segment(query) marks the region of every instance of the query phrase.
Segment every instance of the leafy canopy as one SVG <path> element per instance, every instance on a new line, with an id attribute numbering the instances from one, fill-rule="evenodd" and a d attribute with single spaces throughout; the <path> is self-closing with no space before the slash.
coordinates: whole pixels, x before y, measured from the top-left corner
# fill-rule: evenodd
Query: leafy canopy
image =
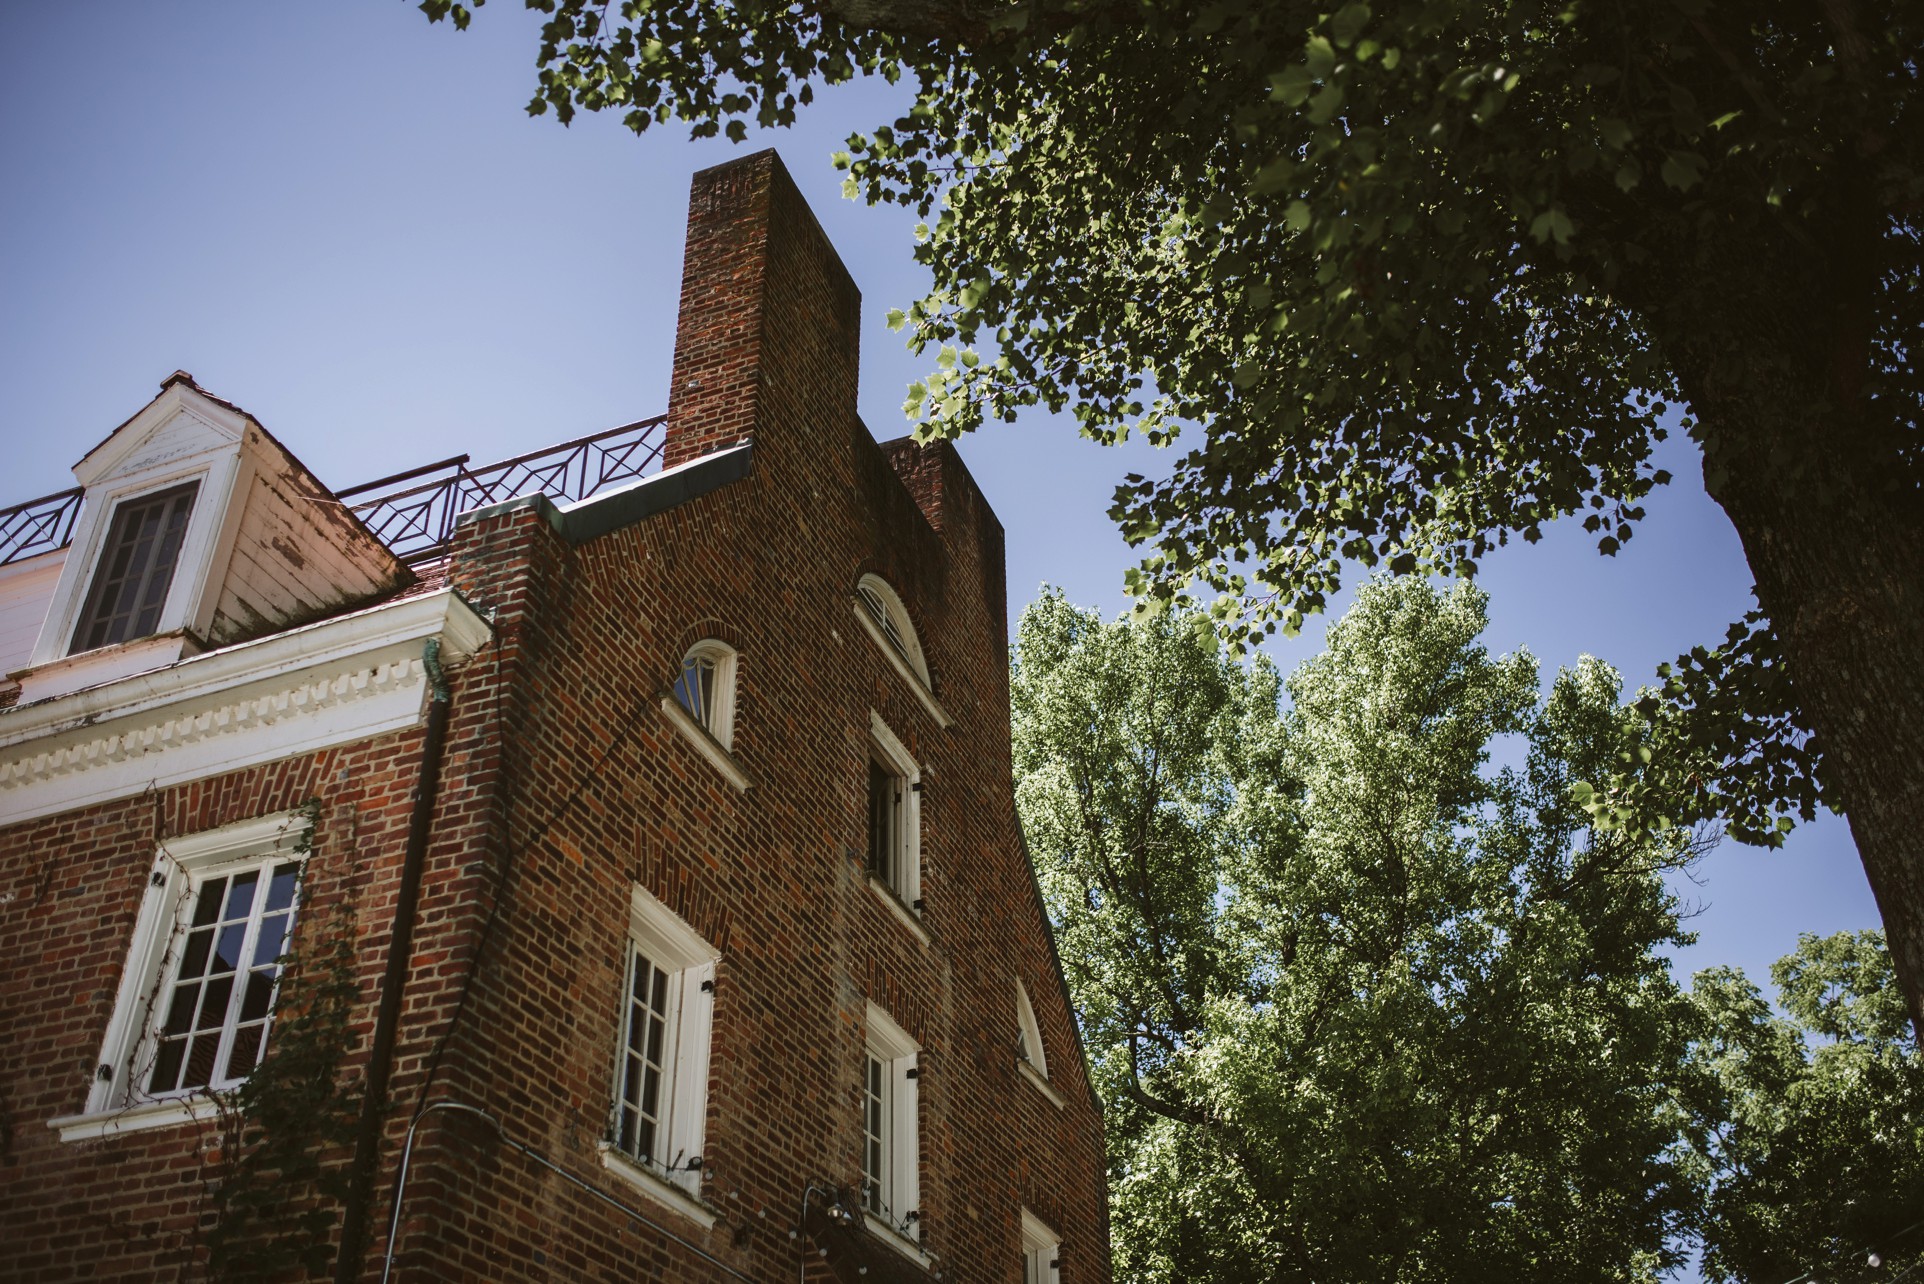
<path id="1" fill-rule="evenodd" d="M 1821 422 L 1834 364 L 1859 418 L 1826 439 L 1827 456 L 1862 455 L 1879 485 L 1916 488 L 1924 382 L 1907 358 L 1924 313 L 1917 210 L 1924 205 L 1924 133 L 1914 118 L 1919 15 L 1896 0 L 1724 1 L 1217 0 L 1203 5 L 1152 0 L 696 0 L 524 0 L 545 15 L 533 113 L 613 112 L 638 133 L 677 120 L 701 137 L 790 124 L 822 85 L 872 75 L 915 85 L 914 105 L 840 154 L 852 195 L 917 208 L 932 292 L 892 318 L 937 367 L 906 403 L 924 436 L 956 434 L 1034 406 L 1072 410 L 1085 434 L 1107 441 L 1135 433 L 1187 447 L 1166 479 L 1128 478 L 1111 512 L 1145 557 L 1129 584 L 1147 602 L 1212 598 L 1218 626 L 1244 641 L 1323 610 L 1351 562 L 1396 572 L 1470 573 L 1490 549 L 1575 514 L 1609 554 L 1634 535 L 1661 472 L 1650 453 L 1677 422 L 1701 442 L 1714 494 L 1735 449 L 1771 462 L 1786 493 L 1821 482 L 1753 437 L 1772 415 Z M 1658 740 L 1689 759 L 1669 789 L 1636 791 L 1620 769 L 1596 778 L 1595 817 L 1609 824 L 1674 825 L 1722 814 L 1740 840 L 1775 844 L 1820 801 L 1821 755 L 1784 672 L 1776 637 L 1759 614 L 1666 673 Z M 1843 287 L 1862 297 L 1852 354 L 1786 353 L 1769 345 Z M 469 6 L 424 0 L 427 15 L 467 26 Z"/>
<path id="2" fill-rule="evenodd" d="M 1711 1184 L 1704 1227 L 1703 1273 L 1709 1280 L 1772 1283 L 1811 1273 L 1825 1279 L 1894 1279 L 1924 1262 L 1924 1065 L 1881 932 L 1802 936 L 1797 950 L 1771 969 L 1785 1015 L 1779 1018 L 1740 971 L 1723 967 L 1698 974 L 1692 990 L 1706 1027 L 1695 1058 L 1709 1074 L 1709 1092 L 1697 1109 Z M 1865 1269 L 1872 1251 L 1881 1259 L 1882 1270 Z"/>
<path id="3" fill-rule="evenodd" d="M 1684 1120 L 1676 1100 L 1694 1013 L 1657 951 L 1684 938 L 1657 871 L 1693 855 L 1689 835 L 1596 832 L 1569 798 L 1570 780 L 1609 761 L 1634 715 L 1619 704 L 1617 676 L 1593 659 L 1560 674 L 1543 698 L 1530 656 L 1492 657 L 1481 644 L 1486 599 L 1469 586 L 1442 593 L 1413 578 L 1368 582 L 1322 653 L 1284 682 L 1262 658 L 1240 665 L 1221 652 L 1209 617 L 1176 612 L 1109 624 L 1050 593 L 1023 613 L 1013 659 L 1017 798 L 1107 1111 L 1118 1278 L 1159 1280 L 1652 1280 L 1675 1262 L 1696 1203 L 1700 1168 L 1678 1144 Z M 1492 768 L 1495 745 L 1511 746 L 1516 766 Z"/>

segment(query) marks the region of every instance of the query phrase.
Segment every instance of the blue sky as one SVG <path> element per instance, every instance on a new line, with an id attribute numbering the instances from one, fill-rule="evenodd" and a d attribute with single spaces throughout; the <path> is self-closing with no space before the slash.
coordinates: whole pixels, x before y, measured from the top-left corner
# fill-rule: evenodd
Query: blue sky
<path id="1" fill-rule="evenodd" d="M 776 145 L 865 294 L 861 411 L 879 437 L 900 435 L 903 389 L 926 368 L 882 320 L 921 291 L 907 213 L 849 203 L 827 159 L 851 130 L 892 118 L 901 94 L 878 84 L 832 92 L 792 131 L 692 144 L 671 128 L 637 139 L 611 120 L 581 120 L 570 130 L 523 112 L 534 83 L 535 22 L 512 0 L 494 0 L 465 35 L 427 21 L 404 0 L 330 0 L 323 4 L 98 2 L 0 5 L 0 382 L 9 389 L 3 504 L 73 485 L 69 466 L 179 368 L 251 412 L 337 488 L 463 451 L 487 461 L 665 410 L 688 182 L 691 172 L 749 150 Z M 1573 524 L 1485 560 L 1493 650 L 1528 647 L 1550 672 L 1587 651 L 1615 664 L 1633 686 L 1692 643 L 1714 641 L 1747 607 L 1748 576 L 1733 530 L 1702 491 L 1693 450 L 1680 442 L 1664 461 L 1679 480 L 1649 504 L 1650 518 L 1622 555 L 1606 560 Z M 1008 530 L 1012 609 L 1047 581 L 1110 613 L 1122 608 L 1121 574 L 1133 558 L 1103 514 L 1121 474 L 1167 466 L 1144 446 L 1113 451 L 1079 440 L 1066 420 L 1041 415 L 982 433 L 960 447 Z M 1724 845 L 1678 888 L 1700 911 L 1682 969 L 1734 962 L 1759 979 L 1799 934 L 1876 926 L 1877 916 L 1845 824 L 1826 817 L 1777 854 Z M 1287 668 L 1321 645 L 1321 621 L 1273 652 Z"/>

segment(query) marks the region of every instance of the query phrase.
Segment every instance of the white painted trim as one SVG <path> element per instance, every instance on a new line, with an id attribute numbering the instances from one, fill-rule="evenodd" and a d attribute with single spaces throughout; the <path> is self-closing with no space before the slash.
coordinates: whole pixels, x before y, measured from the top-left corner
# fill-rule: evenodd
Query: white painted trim
<path id="1" fill-rule="evenodd" d="M 1033 1070 L 1046 1080 L 1048 1076 L 1047 1054 L 1034 1008 L 1021 978 L 1015 979 L 1016 995 L 1016 1013 L 1023 1040 L 1028 1049 L 1027 1058 Z"/>
<path id="2" fill-rule="evenodd" d="M 198 485 L 163 607 L 153 632 L 165 634 L 185 627 L 206 587 L 216 545 L 240 463 L 240 444 L 237 440 L 214 451 L 171 462 L 164 470 L 146 472 L 122 479 L 111 489 L 88 489 L 63 568 L 29 664 L 35 668 L 80 652 L 71 651 L 73 636 L 116 512 L 124 503 L 192 481 Z"/>
<path id="3" fill-rule="evenodd" d="M 888 662 L 907 683 L 914 694 L 940 726 L 945 729 L 953 725 L 953 719 L 927 685 L 889 641 L 875 622 L 858 596 L 851 596 L 853 610 L 858 623 L 872 640 Z"/>
<path id="4" fill-rule="evenodd" d="M 870 737 L 872 743 L 903 782 L 903 797 L 896 840 L 895 862 L 900 874 L 900 886 L 891 889 L 904 908 L 915 914 L 914 902 L 921 897 L 921 768 L 907 748 L 875 711 L 871 709 Z"/>
<path id="5" fill-rule="evenodd" d="M 644 1195 L 658 1204 L 683 1216 L 705 1229 L 713 1228 L 718 1216 L 693 1196 L 640 1165 L 611 1143 L 604 1140 L 596 1143 L 602 1167 L 627 1182 Z"/>
<path id="6" fill-rule="evenodd" d="M 254 423 L 250 416 L 229 408 L 182 382 L 176 382 L 163 389 L 151 402 L 73 466 L 73 474 L 83 487 L 90 487 L 107 475 L 156 429 L 183 412 L 212 431 L 230 438 L 236 444 L 243 440 L 247 427 Z"/>
<path id="7" fill-rule="evenodd" d="M 183 902 L 188 884 L 204 872 L 229 863 L 265 861 L 296 849 L 313 822 L 306 811 L 290 811 L 249 819 L 209 831 L 167 838 L 158 847 L 121 972 L 115 1002 L 95 1066 L 110 1069 L 110 1077 L 91 1076 L 86 1118 L 122 1115 L 150 1104 L 167 1104 L 204 1097 L 204 1091 L 149 1101 L 132 1100 L 131 1068 L 155 1018 L 146 1008 L 149 996 L 157 999 L 168 948 L 182 925 Z M 299 915 L 298 895 L 293 913 Z"/>
<path id="8" fill-rule="evenodd" d="M 218 1118 L 220 1107 L 207 1093 L 124 1106 L 123 1108 L 47 1119 L 47 1126 L 57 1132 L 60 1142 L 74 1142 L 102 1138 L 122 1132 L 136 1132 L 194 1122 L 208 1122 Z"/>
<path id="9" fill-rule="evenodd" d="M 1035 1087 L 1060 1110 L 1066 1108 L 1066 1097 L 1028 1061 L 1017 1058 L 1017 1069 L 1021 1076 Z"/>
<path id="10" fill-rule="evenodd" d="M 886 1227 L 890 1233 L 912 1243 L 920 1239 L 919 1126 L 919 1082 L 921 1045 L 873 1001 L 868 1001 L 865 1013 L 865 1047 L 868 1054 L 883 1062 L 890 1078 L 887 1186 L 882 1202 L 895 1217 L 906 1219 L 908 1212 L 918 1212 L 918 1218 L 902 1227 Z"/>
<path id="11" fill-rule="evenodd" d="M 1024 1206 L 1021 1210 L 1022 1251 L 1025 1262 L 1025 1279 L 1033 1278 L 1045 1284 L 1054 1284 L 1059 1278 L 1059 1268 L 1051 1265 L 1052 1261 L 1059 1259 L 1062 1240 L 1061 1235 Z M 1041 1269 L 1032 1277 L 1026 1269 L 1031 1264 Z"/>
<path id="12" fill-rule="evenodd" d="M 672 973 L 662 1060 L 664 1076 L 656 1106 L 658 1127 L 656 1163 L 701 1159 L 704 1153 L 716 965 L 721 953 L 689 924 L 640 885 L 632 887 L 628 953 L 624 955 L 616 1047 L 610 1094 L 611 1106 L 618 1110 L 625 1050 L 622 1044 L 631 1014 L 632 951 L 638 949 L 664 972 Z M 678 1166 L 665 1173 L 650 1171 L 645 1163 L 610 1144 L 614 1152 L 638 1170 L 692 1198 L 698 1196 L 703 1169 Z"/>
<path id="13" fill-rule="evenodd" d="M 175 630 L 76 653 L 8 674 L 21 686 L 20 703 L 33 703 L 108 683 L 129 676 L 158 669 L 199 653 L 202 649 L 185 630 Z"/>
<path id="14" fill-rule="evenodd" d="M 865 1211 L 864 1218 L 866 1229 L 889 1247 L 925 1270 L 934 1270 L 934 1259 L 918 1247 L 917 1243 L 896 1230 L 880 1217 Z"/>
<path id="15" fill-rule="evenodd" d="M 660 962 L 669 967 L 678 970 L 718 961 L 721 953 L 674 911 L 640 885 L 631 888 L 630 935 L 645 946 L 652 947 Z"/>
<path id="16" fill-rule="evenodd" d="M 465 659 L 488 637 L 488 625 L 450 590 L 440 590 L 189 658 L 156 670 L 0 712 L 0 824 L 9 824 L 375 736 L 418 724 L 425 710 L 427 689 L 421 653 L 424 639 L 440 638 L 444 664 Z"/>
<path id="17" fill-rule="evenodd" d="M 723 746 L 683 708 L 673 694 L 661 696 L 661 709 L 667 719 L 697 751 L 715 767 L 734 788 L 745 793 L 752 787 L 751 779 L 727 748 Z"/>
<path id="18" fill-rule="evenodd" d="M 703 728 L 723 750 L 732 752 L 732 741 L 735 712 L 738 655 L 734 648 L 719 640 L 710 638 L 699 641 L 684 654 L 681 669 L 677 674 L 677 683 L 690 659 L 707 659 L 714 664 L 714 689 L 706 723 L 689 717 Z"/>
<path id="19" fill-rule="evenodd" d="M 933 944 L 932 934 L 915 911 L 903 903 L 893 890 L 883 881 L 870 872 L 867 877 L 868 886 L 894 917 L 910 930 L 925 947 Z"/>
<path id="20" fill-rule="evenodd" d="M 918 633 L 903 601 L 892 585 L 882 577 L 871 572 L 861 575 L 857 585 L 857 600 L 867 607 L 863 595 L 864 589 L 873 594 L 901 643 L 900 648 L 883 633 L 884 645 L 902 655 L 914 671 L 917 678 L 925 687 L 932 686 L 925 655 Z"/>

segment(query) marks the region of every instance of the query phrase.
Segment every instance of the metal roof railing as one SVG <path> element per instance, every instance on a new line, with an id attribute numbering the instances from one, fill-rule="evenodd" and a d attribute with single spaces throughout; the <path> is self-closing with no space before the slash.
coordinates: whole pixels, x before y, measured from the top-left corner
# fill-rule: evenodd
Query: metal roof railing
<path id="1" fill-rule="evenodd" d="M 471 467 L 465 453 L 335 492 L 400 559 L 414 565 L 443 554 L 461 515 L 473 509 L 543 491 L 560 504 L 585 499 L 612 485 L 642 477 L 660 465 L 666 416 L 656 416 L 479 467 Z M 84 491 L 76 488 L 0 509 L 0 566 L 64 548 L 70 542 Z"/>
<path id="2" fill-rule="evenodd" d="M 70 541 L 84 490 L 77 487 L 35 499 L 0 510 L 0 566 L 64 548 Z"/>
<path id="3" fill-rule="evenodd" d="M 433 559 L 444 552 L 460 515 L 487 505 L 542 492 L 560 504 L 585 499 L 611 485 L 642 477 L 660 463 L 666 416 L 658 416 L 476 468 L 469 467 L 466 454 L 337 492 L 337 496 L 398 556 L 411 564 Z"/>

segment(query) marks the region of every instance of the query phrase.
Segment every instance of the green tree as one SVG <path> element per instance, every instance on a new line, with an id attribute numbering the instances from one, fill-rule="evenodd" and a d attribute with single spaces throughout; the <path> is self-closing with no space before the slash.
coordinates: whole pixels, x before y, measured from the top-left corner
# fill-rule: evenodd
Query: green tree
<path id="1" fill-rule="evenodd" d="M 1347 563 L 1467 573 L 1491 547 L 1578 514 L 1607 555 L 1632 536 L 1659 472 L 1650 455 L 1680 405 L 1710 493 L 1731 517 L 1749 558 L 1760 610 L 1668 673 L 1650 717 L 1677 768 L 1653 790 L 1603 762 L 1592 806 L 1603 823 L 1653 825 L 1720 813 L 1746 842 L 1775 842 L 1821 799 L 1847 812 L 1917 1021 L 1924 1016 L 1924 719 L 1924 457 L 1918 431 L 1924 380 L 1910 358 L 1924 318 L 1924 130 L 1916 95 L 1924 12 L 1904 0 L 1210 0 L 623 0 L 524 0 L 546 14 L 533 112 L 615 111 L 636 131 L 680 119 L 701 136 L 791 122 L 819 85 L 866 75 L 914 79 L 914 107 L 842 156 L 854 194 L 914 206 L 930 218 L 917 251 L 934 289 L 900 318 L 939 367 L 908 402 L 926 434 L 953 434 L 1033 405 L 1071 406 L 1089 436 L 1190 434 L 1170 479 L 1125 483 L 1113 514 L 1148 552 L 1133 587 L 1151 599 L 1215 593 L 1232 632 L 1291 627 L 1330 598 Z M 428 16 L 468 23 L 468 6 L 424 0 Z"/>
<path id="2" fill-rule="evenodd" d="M 1775 1284 L 1811 1273 L 1825 1279 L 1895 1279 L 1911 1264 L 1924 1265 L 1924 1064 L 1880 933 L 1863 932 L 1801 937 L 1798 949 L 1771 969 L 1786 1017 L 1777 1017 L 1742 971 L 1722 967 L 1698 974 L 1692 990 L 1707 1029 L 1694 1056 L 1707 1072 L 1712 1091 L 1698 1108 L 1712 1184 L 1704 1226 L 1703 1273 L 1712 1281 Z M 1877 1269 L 1866 1266 L 1873 1248 L 1881 1260 Z"/>
<path id="3" fill-rule="evenodd" d="M 1486 600 L 1467 585 L 1442 595 L 1415 577 L 1367 583 L 1320 655 L 1282 684 L 1270 664 L 1228 660 L 1206 616 L 1173 612 L 1111 624 L 1048 594 L 1021 617 L 1013 673 L 1018 801 L 1107 1111 L 1118 1278 L 1156 1280 L 1295 1281 L 1652 1280 L 1676 1261 L 1698 1197 L 1675 1102 L 1694 1013 L 1657 949 L 1684 938 L 1657 870 L 1693 855 L 1688 836 L 1596 832 L 1569 796 L 1569 781 L 1614 753 L 1628 719 L 1613 672 L 1593 659 L 1560 674 L 1544 699 L 1529 655 L 1492 658 L 1480 643 Z M 1492 769 L 1490 745 L 1513 736 L 1522 765 Z"/>

